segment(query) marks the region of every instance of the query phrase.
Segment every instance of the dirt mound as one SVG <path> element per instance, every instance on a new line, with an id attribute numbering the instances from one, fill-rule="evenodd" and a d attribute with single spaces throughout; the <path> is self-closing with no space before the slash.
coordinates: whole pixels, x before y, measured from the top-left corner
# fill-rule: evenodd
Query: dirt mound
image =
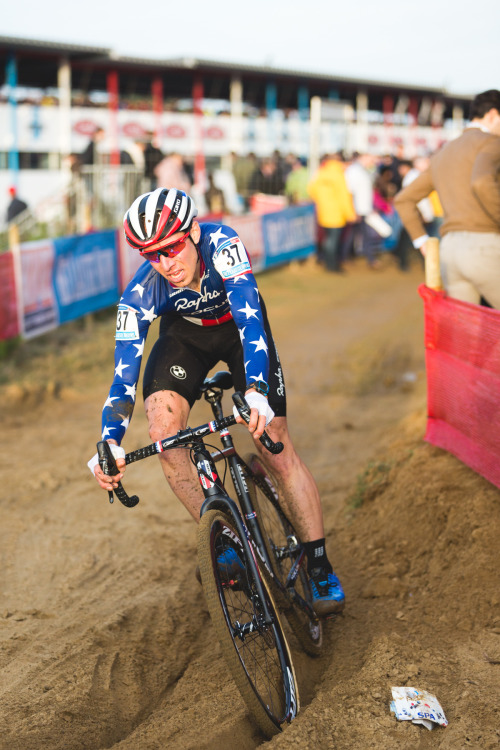
<path id="1" fill-rule="evenodd" d="M 316 698 L 294 725 L 274 743 L 278 747 L 287 747 L 292 738 L 306 747 L 365 748 L 463 747 L 488 748 L 498 747 L 500 721 L 492 698 L 500 686 L 500 599 L 498 565 L 498 535 L 500 516 L 498 490 L 449 455 L 421 441 L 422 411 L 398 425 L 398 439 L 376 460 L 369 463 L 348 500 L 348 521 L 335 535 L 339 549 L 350 551 L 345 578 L 350 604 L 340 632 L 332 633 L 332 656 L 317 690 Z M 430 733 L 409 724 L 397 724 L 389 713 L 390 686 L 409 685 L 429 690 L 439 697 L 450 723 L 447 729 Z M 312 727 L 305 717 L 315 717 Z"/>
<path id="2" fill-rule="evenodd" d="M 272 747 L 333 748 L 490 748 L 498 746 L 499 711 L 493 698 L 499 689 L 500 624 L 497 552 L 500 515 L 498 491 L 446 453 L 425 444 L 425 385 L 421 303 L 416 292 L 422 269 L 403 275 L 390 265 L 377 274 L 358 263 L 339 279 L 309 265 L 262 276 L 260 280 L 287 377 L 290 428 L 298 449 L 317 479 L 323 498 L 329 554 L 346 588 L 348 603 L 345 616 L 327 625 L 325 654 L 317 661 L 297 654 L 303 709 L 291 726 L 268 744 Z M 128 470 L 125 485 L 142 499 L 134 510 L 108 504 L 85 467 L 99 437 L 99 417 L 112 373 L 113 318 L 103 315 L 25 345 L 1 364 L 3 493 L 0 538 L 2 585 L 0 644 L 1 695 L 0 748 L 7 750 L 93 750 L 116 747 L 134 750 L 252 748 L 262 743 L 226 671 L 195 576 L 195 527 L 169 491 L 154 458 Z M 434 732 L 406 723 L 396 723 L 389 712 L 390 686 L 413 685 L 436 693 L 451 724 Z M 124 445 L 129 451 L 150 442 L 139 402 Z M 196 404 L 190 422 L 194 426 L 210 418 L 205 404 Z M 242 451 L 250 447 L 246 435 L 236 435 Z"/>

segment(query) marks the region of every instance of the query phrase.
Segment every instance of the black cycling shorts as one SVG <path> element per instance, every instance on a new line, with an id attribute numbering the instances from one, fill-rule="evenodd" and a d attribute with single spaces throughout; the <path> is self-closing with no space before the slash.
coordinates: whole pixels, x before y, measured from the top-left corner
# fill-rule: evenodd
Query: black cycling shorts
<path id="1" fill-rule="evenodd" d="M 144 399 L 156 392 L 163 390 L 170 390 L 184 396 L 191 408 L 199 396 L 201 386 L 210 371 L 221 361 L 226 363 L 232 375 L 235 389 L 244 393 L 246 384 L 243 357 L 243 350 L 238 329 L 233 319 L 216 326 L 199 326 L 173 313 L 161 317 L 159 337 L 153 347 L 145 368 L 143 380 L 143 395 Z M 268 345 L 269 363 L 269 391 L 268 400 L 276 416 L 286 416 L 286 394 L 283 374 L 264 306 L 261 302 Z"/>

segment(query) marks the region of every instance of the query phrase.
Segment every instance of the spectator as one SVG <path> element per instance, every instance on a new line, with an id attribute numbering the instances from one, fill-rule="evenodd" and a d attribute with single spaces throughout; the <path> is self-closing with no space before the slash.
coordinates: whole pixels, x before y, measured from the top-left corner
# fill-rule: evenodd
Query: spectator
<path id="1" fill-rule="evenodd" d="M 401 189 L 402 179 L 401 175 L 399 171 L 399 166 L 403 160 L 403 148 L 400 146 L 397 154 L 387 154 L 383 156 L 379 168 L 379 173 L 386 173 L 386 178 L 390 182 L 395 183 L 397 190 Z M 388 171 L 391 175 L 387 175 Z"/>
<path id="2" fill-rule="evenodd" d="M 221 217 L 227 211 L 225 203 L 225 199 L 223 191 L 214 184 L 214 177 L 212 173 L 208 173 L 208 188 L 204 195 L 209 215 Z"/>
<path id="3" fill-rule="evenodd" d="M 460 137 L 452 141 L 431 157 L 429 168 L 396 196 L 395 203 L 415 247 L 425 253 L 425 244 L 428 237 L 418 207 L 418 202 L 436 189 L 443 208 L 444 218 L 441 230 L 441 273 L 445 290 L 450 296 L 470 303 L 479 304 L 482 296 L 492 307 L 500 308 L 500 90 L 488 90 L 476 96 L 471 105 L 471 122 Z"/>
<path id="4" fill-rule="evenodd" d="M 355 152 L 351 163 L 346 167 L 345 174 L 347 185 L 352 197 L 355 211 L 357 215 L 356 222 L 347 227 L 343 240 L 343 253 L 344 257 L 348 256 L 352 247 L 356 254 L 363 254 L 366 258 L 369 266 L 373 268 L 378 266 L 377 255 L 381 248 L 381 237 L 370 224 L 373 217 L 373 180 L 372 173 L 376 164 L 375 156 L 368 153 L 360 154 Z"/>
<path id="5" fill-rule="evenodd" d="M 309 180 L 309 173 L 304 159 L 295 156 L 292 161 L 290 158 L 291 166 L 291 170 L 286 179 L 284 191 L 291 205 L 309 201 L 309 196 L 307 187 Z"/>
<path id="6" fill-rule="evenodd" d="M 308 189 L 309 194 L 316 206 L 317 220 L 323 232 L 323 241 L 319 260 L 323 260 L 328 271 L 341 272 L 340 243 L 342 232 L 347 223 L 355 221 L 356 215 L 346 182 L 342 163 L 335 157 L 327 156 L 323 160 L 314 178 L 309 182 Z"/>
<path id="7" fill-rule="evenodd" d="M 284 184 L 282 174 L 273 158 L 264 158 L 251 177 L 249 185 L 249 190 L 250 194 L 258 193 L 262 193 L 270 195 L 281 195 L 284 191 Z"/>
<path id="8" fill-rule="evenodd" d="M 28 206 L 26 202 L 17 197 L 17 191 L 15 187 L 11 186 L 8 191 L 10 197 L 10 201 L 8 204 L 6 214 L 6 222 L 9 223 L 11 222 L 24 211 L 28 210 Z"/>
<path id="9" fill-rule="evenodd" d="M 414 163 L 410 160 L 402 160 L 399 162 L 398 171 L 401 178 L 401 185 L 403 189 L 414 181 L 423 172 L 428 168 L 429 162 L 424 158 L 417 158 Z M 403 271 L 409 270 L 411 256 L 414 251 L 412 241 L 405 227 L 402 225 L 398 242 L 394 249 L 394 254 L 398 261 L 399 268 Z M 435 216 L 430 197 L 420 200 L 417 207 L 425 227 L 426 233 L 430 236 L 436 236 L 436 229 L 433 223 Z"/>
<path id="10" fill-rule="evenodd" d="M 287 177 L 291 169 L 291 166 L 285 157 L 284 158 L 279 149 L 275 149 L 273 152 L 271 157 L 275 163 L 277 172 L 284 185 Z"/>
<path id="11" fill-rule="evenodd" d="M 236 181 L 236 189 L 246 202 L 248 199 L 248 186 L 249 188 L 251 178 L 257 167 L 257 158 L 253 152 L 251 152 L 246 156 L 239 156 L 233 151 L 231 155 L 232 159 L 232 169 L 234 177 Z"/>
<path id="12" fill-rule="evenodd" d="M 153 133 L 149 132 L 146 140 L 143 144 L 144 164 L 144 177 L 147 182 L 148 190 L 154 190 L 157 184 L 156 180 L 155 171 L 156 167 L 162 160 L 164 156 L 161 150 L 153 143 Z"/>
<path id="13" fill-rule="evenodd" d="M 67 215 L 67 233 L 72 234 L 78 232 L 78 197 L 81 165 L 79 155 L 75 153 L 70 153 L 64 160 L 63 164 L 67 179 L 65 198 L 65 203 Z"/>
<path id="14" fill-rule="evenodd" d="M 433 190 L 428 197 L 419 202 L 418 207 L 423 219 L 427 234 L 432 237 L 440 237 L 439 228 L 441 224 L 442 210 L 436 190 Z M 419 156 L 414 159 L 412 170 L 403 178 L 402 186 L 405 187 L 429 168 L 430 162 L 430 158 L 425 156 Z"/>
<path id="15" fill-rule="evenodd" d="M 81 165 L 92 166 L 99 162 L 98 154 L 98 144 L 104 140 L 105 132 L 102 127 L 97 126 L 86 148 L 79 157 Z"/>
<path id="16" fill-rule="evenodd" d="M 157 185 L 165 185 L 171 188 L 176 188 L 185 192 L 190 192 L 192 184 L 186 171 L 182 156 L 178 153 L 173 153 L 164 157 L 157 165 L 154 170 L 157 180 Z"/>
<path id="17" fill-rule="evenodd" d="M 394 180 L 394 175 L 393 170 L 389 167 L 385 166 L 383 160 L 378 169 L 377 174 L 375 178 L 374 185 L 375 192 L 384 200 L 392 200 L 398 191 L 398 184 Z"/>
<path id="18" fill-rule="evenodd" d="M 142 168 L 142 164 L 140 162 L 140 157 L 135 148 L 136 144 L 131 144 L 125 149 L 121 149 L 119 152 L 119 161 L 120 165 L 125 166 L 134 166 Z"/>

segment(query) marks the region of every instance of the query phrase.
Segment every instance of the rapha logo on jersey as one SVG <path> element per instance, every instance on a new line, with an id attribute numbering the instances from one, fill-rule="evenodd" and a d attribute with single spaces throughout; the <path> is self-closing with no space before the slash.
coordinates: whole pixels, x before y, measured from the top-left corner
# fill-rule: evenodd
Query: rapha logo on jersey
<path id="1" fill-rule="evenodd" d="M 186 378 L 187 374 L 184 368 L 178 365 L 173 365 L 170 369 L 170 373 L 175 377 L 178 379 L 182 380 Z"/>
<path id="2" fill-rule="evenodd" d="M 175 300 L 175 306 L 177 311 L 186 310 L 192 311 L 192 309 L 196 311 L 200 308 L 205 312 L 208 308 L 206 307 L 207 303 L 216 299 L 224 293 L 222 291 L 214 290 L 212 291 L 208 290 L 202 295 L 198 295 L 196 299 L 190 299 L 184 298 Z M 218 306 L 225 303 L 223 300 Z"/>
<path id="3" fill-rule="evenodd" d="M 279 385 L 277 389 L 277 393 L 280 397 L 285 395 L 285 391 L 283 378 L 281 366 L 279 366 L 277 372 L 275 373 L 279 381 Z"/>

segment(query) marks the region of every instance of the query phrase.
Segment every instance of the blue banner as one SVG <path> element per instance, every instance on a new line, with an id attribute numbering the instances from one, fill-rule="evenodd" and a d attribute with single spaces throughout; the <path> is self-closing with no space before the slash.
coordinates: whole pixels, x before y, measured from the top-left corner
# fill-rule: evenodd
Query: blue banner
<path id="1" fill-rule="evenodd" d="M 304 205 L 296 206 L 274 213 L 265 214 L 261 217 L 265 252 L 265 269 L 291 260 L 304 258 L 315 252 L 316 246 L 316 222 L 314 205 L 309 203 Z"/>
<path id="2" fill-rule="evenodd" d="M 80 236 L 75 236 L 55 239 L 54 286 L 59 313 L 60 324 L 115 304 L 119 298 L 117 251 L 115 230 L 107 230 Z"/>

